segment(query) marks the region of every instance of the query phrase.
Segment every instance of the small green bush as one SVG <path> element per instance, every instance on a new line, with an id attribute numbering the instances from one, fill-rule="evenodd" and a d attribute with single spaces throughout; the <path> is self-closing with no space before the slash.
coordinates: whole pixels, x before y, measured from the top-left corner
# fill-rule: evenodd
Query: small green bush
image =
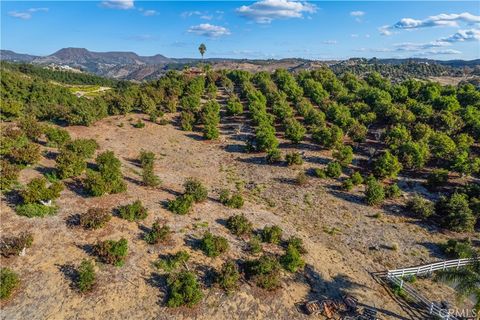
<path id="1" fill-rule="evenodd" d="M 352 163 L 353 157 L 353 150 L 351 146 L 339 146 L 338 149 L 333 152 L 333 158 L 335 158 L 341 165 L 345 167 Z"/>
<path id="2" fill-rule="evenodd" d="M 307 253 L 306 249 L 305 249 L 303 244 L 303 240 L 297 237 L 293 236 L 287 240 L 287 247 L 290 246 L 292 246 L 296 248 L 301 254 Z"/>
<path id="3" fill-rule="evenodd" d="M 192 195 L 180 195 L 182 196 L 177 196 L 176 199 L 168 201 L 167 206 L 170 211 L 177 214 L 184 215 L 190 212 L 191 209 L 194 201 L 194 199 Z"/>
<path id="4" fill-rule="evenodd" d="M 141 165 L 143 168 L 151 166 L 153 166 L 155 159 L 155 155 L 153 152 L 144 150 L 141 150 L 140 153 L 139 157 L 139 161 Z"/>
<path id="5" fill-rule="evenodd" d="M 248 243 L 248 250 L 253 254 L 257 254 L 261 252 L 262 251 L 262 247 L 261 238 L 258 236 L 254 236 L 252 237 L 251 237 Z"/>
<path id="6" fill-rule="evenodd" d="M 24 203 L 37 203 L 41 201 L 46 201 L 53 200 L 59 197 L 61 192 L 63 189 L 63 185 L 61 182 L 57 182 L 50 184 L 47 188 L 47 180 L 43 177 L 32 179 L 20 193 Z"/>
<path id="7" fill-rule="evenodd" d="M 349 178 L 347 179 L 345 179 L 342 183 L 342 189 L 346 190 L 347 191 L 351 191 L 353 189 L 354 185 L 351 179 Z"/>
<path id="8" fill-rule="evenodd" d="M 299 165 L 303 164 L 303 160 L 302 155 L 298 152 L 291 152 L 286 154 L 285 159 L 287 163 L 287 165 L 291 166 L 292 165 Z"/>
<path id="9" fill-rule="evenodd" d="M 385 198 L 385 194 L 384 189 L 381 183 L 378 182 L 375 178 L 371 177 L 370 177 L 367 182 L 367 186 L 365 192 L 365 200 L 368 205 L 374 206 L 379 205 L 383 202 Z"/>
<path id="10" fill-rule="evenodd" d="M 304 260 L 302 258 L 300 253 L 296 247 L 292 245 L 288 245 L 286 252 L 280 259 L 280 261 L 282 265 L 286 270 L 291 272 L 295 272 L 299 269 L 303 268 L 305 264 Z"/>
<path id="11" fill-rule="evenodd" d="M 86 168 L 87 168 L 87 164 L 85 160 L 82 156 L 77 155 L 74 151 L 66 150 L 61 150 L 59 154 L 56 159 L 56 171 L 61 179 L 64 179 L 74 177 L 81 175 Z"/>
<path id="12" fill-rule="evenodd" d="M 227 292 L 233 292 L 238 286 L 238 282 L 240 278 L 240 274 L 237 266 L 234 261 L 229 260 L 223 264 L 222 269 L 217 272 L 216 277 L 216 283 L 223 289 Z"/>
<path id="13" fill-rule="evenodd" d="M 0 254 L 5 257 L 17 256 L 21 253 L 24 248 L 30 248 L 33 243 L 33 235 L 28 232 L 22 232 L 19 236 L 7 237 L 3 237 L 0 241 Z"/>
<path id="14" fill-rule="evenodd" d="M 153 170 L 153 166 L 148 166 L 143 168 L 142 175 L 142 180 L 144 185 L 150 187 L 155 187 L 160 185 L 162 181 L 160 179 L 157 175 L 155 175 Z"/>
<path id="15" fill-rule="evenodd" d="M 267 290 L 274 290 L 280 286 L 280 265 L 276 257 L 271 255 L 264 255 L 256 260 L 248 261 L 246 265 L 246 272 L 249 277 L 253 278 L 258 286 Z"/>
<path id="16" fill-rule="evenodd" d="M 122 205 L 119 209 L 119 215 L 120 217 L 129 221 L 134 221 L 141 220 L 145 219 L 148 215 L 148 213 L 147 209 L 143 206 L 141 201 L 140 200 L 136 200 L 136 201 L 130 204 L 123 206 Z"/>
<path id="17" fill-rule="evenodd" d="M 434 203 L 426 199 L 417 194 L 414 197 L 409 200 L 407 204 L 407 208 L 417 217 L 425 219 L 428 218 L 433 215 L 434 211 Z"/>
<path id="18" fill-rule="evenodd" d="M 175 254 L 159 260 L 154 263 L 154 264 L 157 268 L 162 269 L 167 272 L 171 272 L 178 269 L 181 265 L 185 264 L 190 258 L 190 256 L 187 251 L 181 250 Z"/>
<path id="19" fill-rule="evenodd" d="M 283 231 L 282 230 L 279 226 L 273 225 L 275 226 L 267 226 L 263 228 L 261 235 L 263 243 L 264 242 L 275 244 L 279 244 L 281 240 Z"/>
<path id="20" fill-rule="evenodd" d="M 48 206 L 37 203 L 29 203 L 25 204 L 17 205 L 15 208 L 16 213 L 19 215 L 31 218 L 32 217 L 43 217 L 47 216 L 54 215 L 57 213 L 58 208 L 55 206 Z"/>
<path id="21" fill-rule="evenodd" d="M 186 195 L 190 195 L 192 196 L 194 201 L 198 203 L 198 202 L 202 202 L 206 200 L 208 196 L 208 190 L 202 184 L 198 179 L 192 178 L 188 178 L 184 184 L 185 192 Z"/>
<path id="22" fill-rule="evenodd" d="M 121 163 L 119 159 L 115 157 L 115 154 L 111 151 L 106 151 L 101 153 L 97 156 L 96 161 L 98 167 L 98 171 L 87 170 L 87 175 L 84 184 L 85 188 L 94 196 L 100 196 L 106 194 L 114 194 L 122 192 L 126 190 L 126 186 L 121 171 Z"/>
<path id="23" fill-rule="evenodd" d="M 230 230 L 232 234 L 239 236 L 248 235 L 252 232 L 252 224 L 243 214 L 241 215 L 235 215 L 228 218 L 226 226 Z"/>
<path id="24" fill-rule="evenodd" d="M 228 101 L 226 105 L 227 114 L 231 116 L 234 115 L 238 115 L 243 113 L 243 106 L 240 101 L 240 100 L 236 95 L 232 95 L 228 100 Z"/>
<path id="25" fill-rule="evenodd" d="M 387 186 L 385 189 L 385 196 L 387 199 L 391 199 L 398 198 L 400 195 L 401 197 L 401 190 L 398 184 L 394 184 Z"/>
<path id="26" fill-rule="evenodd" d="M 153 223 L 151 230 L 145 234 L 144 239 L 148 244 L 150 244 L 155 245 L 153 244 L 167 243 L 171 238 L 172 232 L 169 226 L 165 224 L 161 224 L 159 220 L 158 220 Z"/>
<path id="27" fill-rule="evenodd" d="M 137 119 L 137 121 L 131 125 L 135 128 L 143 128 L 145 127 L 145 123 L 140 119 Z"/>
<path id="28" fill-rule="evenodd" d="M 97 256 L 105 263 L 110 264 L 117 266 L 122 266 L 127 255 L 128 249 L 128 241 L 122 237 L 119 241 L 111 240 L 107 240 L 99 242 L 94 246 L 94 251 Z"/>
<path id="29" fill-rule="evenodd" d="M 66 144 L 65 149 L 75 153 L 77 155 L 82 158 L 87 159 L 91 158 L 99 147 L 98 143 L 93 139 L 76 139 Z"/>
<path id="30" fill-rule="evenodd" d="M 470 232 L 474 231 L 476 221 L 476 217 L 469 205 L 468 197 L 466 194 L 456 192 L 448 196 L 442 196 L 436 204 L 435 212 L 436 212 L 442 225 L 456 232 Z"/>
<path id="31" fill-rule="evenodd" d="M 227 251 L 229 247 L 227 239 L 224 238 L 220 236 L 216 236 L 209 232 L 206 232 L 203 237 L 201 241 L 200 248 L 202 249 L 206 256 L 211 257 L 216 257 L 223 253 Z"/>
<path id="32" fill-rule="evenodd" d="M 351 176 L 350 178 L 354 186 L 355 185 L 359 185 L 363 183 L 363 179 L 362 175 L 358 172 L 354 172 Z"/>
<path id="33" fill-rule="evenodd" d="M 239 208 L 243 207 L 244 203 L 244 201 L 242 195 L 238 192 L 231 194 L 229 190 L 222 190 L 220 194 L 220 202 L 227 207 L 239 209 Z"/>
<path id="34" fill-rule="evenodd" d="M 19 167 L 1 158 L 0 163 L 0 191 L 10 191 L 14 185 L 18 183 L 17 180 L 19 175 L 20 169 Z"/>
<path id="35" fill-rule="evenodd" d="M 20 147 L 16 147 L 12 149 L 9 156 L 14 163 L 21 165 L 32 165 L 36 163 L 40 160 L 41 156 L 41 152 L 40 148 L 37 144 L 29 143 Z"/>
<path id="36" fill-rule="evenodd" d="M 327 176 L 326 171 L 324 169 L 316 168 L 314 170 L 314 175 L 319 178 L 321 179 L 325 179 Z"/>
<path id="37" fill-rule="evenodd" d="M 94 265 L 91 261 L 87 260 L 83 260 L 79 266 L 77 270 L 78 277 L 77 282 L 77 286 L 79 291 L 82 292 L 86 292 L 92 290 L 95 284 L 96 280 L 96 275 Z"/>
<path id="38" fill-rule="evenodd" d="M 0 299 L 6 299 L 10 297 L 15 289 L 19 286 L 20 282 L 18 275 L 10 269 L 8 268 L 2 268 L 4 267 L 0 268 Z"/>
<path id="39" fill-rule="evenodd" d="M 331 161 L 327 166 L 325 170 L 326 175 L 331 178 L 339 178 L 342 173 L 342 168 L 341 164 L 335 161 Z"/>
<path id="40" fill-rule="evenodd" d="M 110 221 L 111 217 L 109 210 L 102 208 L 90 208 L 84 213 L 80 217 L 79 223 L 83 228 L 88 229 L 97 229 L 102 228 Z"/>
<path id="41" fill-rule="evenodd" d="M 52 147 L 57 147 L 55 148 L 61 147 L 68 143 L 71 139 L 71 138 L 68 132 L 64 129 L 58 128 L 52 126 L 48 126 L 50 127 L 45 128 L 44 132 L 47 139 L 47 146 Z"/>
<path id="42" fill-rule="evenodd" d="M 201 290 L 200 285 L 194 273 L 189 271 L 183 271 L 177 274 L 170 274 L 167 279 L 168 290 L 167 307 L 177 307 L 184 306 L 192 307 L 201 301 L 203 294 Z"/>
<path id="43" fill-rule="evenodd" d="M 282 155 L 279 149 L 277 148 L 272 149 L 268 150 L 266 157 L 266 159 L 267 163 L 271 164 L 278 163 L 282 161 Z"/>
<path id="44" fill-rule="evenodd" d="M 38 140 L 42 135 L 44 131 L 43 126 L 33 115 L 29 115 L 19 120 L 18 124 L 21 129 L 31 141 L 38 141 Z"/>
<path id="45" fill-rule="evenodd" d="M 472 247 L 472 242 L 468 239 L 458 240 L 454 239 L 450 239 L 445 243 L 441 244 L 440 246 L 446 255 L 451 258 L 455 259 L 470 258 L 474 256 L 475 250 L 473 246 Z"/>

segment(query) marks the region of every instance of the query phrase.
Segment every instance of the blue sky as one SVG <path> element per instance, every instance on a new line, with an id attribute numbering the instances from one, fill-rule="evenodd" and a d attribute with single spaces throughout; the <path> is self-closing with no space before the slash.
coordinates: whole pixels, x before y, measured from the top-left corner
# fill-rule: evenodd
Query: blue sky
<path id="1" fill-rule="evenodd" d="M 438 59 L 480 59 L 480 2 L 444 1 L 399 1 L 326 1 L 261 0 L 257 1 L 147 1 L 117 0 L 108 1 L 1 1 L 1 48 L 23 53 L 42 55 L 50 54 L 64 47 L 83 47 L 93 51 L 133 51 L 141 55 L 162 54 L 169 57 L 198 57 L 198 45 L 203 42 L 207 47 L 206 57 L 251 58 L 274 58 L 297 57 L 316 59 L 343 59 L 353 57 L 424 57 Z"/>

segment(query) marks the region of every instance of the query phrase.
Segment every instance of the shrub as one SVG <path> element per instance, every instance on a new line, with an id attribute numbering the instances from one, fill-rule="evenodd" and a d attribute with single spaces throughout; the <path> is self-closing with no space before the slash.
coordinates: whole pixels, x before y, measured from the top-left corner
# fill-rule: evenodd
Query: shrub
<path id="1" fill-rule="evenodd" d="M 119 241 L 111 240 L 107 240 L 97 243 L 94 247 L 94 251 L 97 256 L 105 263 L 110 264 L 117 266 L 122 266 L 127 255 L 128 247 L 128 241 L 122 237 Z"/>
<path id="2" fill-rule="evenodd" d="M 206 200 L 208 196 L 208 190 L 204 187 L 200 181 L 194 178 L 190 178 L 184 183 L 185 193 L 187 195 L 191 195 L 194 201 L 198 203 L 198 202 L 202 202 Z"/>
<path id="3" fill-rule="evenodd" d="M 251 237 L 248 243 L 248 250 L 253 254 L 257 254 L 261 252 L 262 250 L 261 238 L 258 236 L 255 236 Z"/>
<path id="4" fill-rule="evenodd" d="M 434 212 L 434 204 L 430 201 L 424 198 L 417 194 L 413 197 L 413 198 L 409 200 L 407 204 L 407 208 L 416 216 L 420 218 L 429 218 Z"/>
<path id="5" fill-rule="evenodd" d="M 153 152 L 144 150 L 141 150 L 140 153 L 139 157 L 139 161 L 141 165 L 143 168 L 151 166 L 153 166 L 155 159 L 155 155 Z"/>
<path id="6" fill-rule="evenodd" d="M 0 268 L 0 299 L 6 299 L 10 297 L 15 289 L 19 286 L 20 282 L 18 275 L 10 269 L 8 268 Z"/>
<path id="7" fill-rule="evenodd" d="M 168 290 L 167 307 L 176 307 L 185 306 L 192 307 L 202 300 L 204 294 L 201 292 L 200 285 L 198 282 L 194 273 L 189 271 L 183 271 L 177 274 L 170 274 L 167 279 Z"/>
<path id="8" fill-rule="evenodd" d="M 275 226 L 267 226 L 263 228 L 261 235 L 263 243 L 264 242 L 276 244 L 280 243 L 283 231 L 282 230 L 279 226 L 273 225 Z"/>
<path id="9" fill-rule="evenodd" d="M 354 172 L 351 176 L 350 178 L 354 186 L 355 185 L 359 185 L 363 183 L 363 179 L 362 175 L 358 172 Z"/>
<path id="10" fill-rule="evenodd" d="M 342 183 L 342 189 L 346 190 L 347 191 L 351 191 L 353 189 L 354 185 L 351 179 L 349 178 L 347 179 L 345 179 Z"/>
<path id="11" fill-rule="evenodd" d="M 72 141 L 65 145 L 65 149 L 73 152 L 80 157 L 87 159 L 91 158 L 99 147 L 98 143 L 93 139 L 76 139 Z"/>
<path id="12" fill-rule="evenodd" d="M 399 184 L 394 184 L 387 186 L 385 189 L 385 196 L 387 199 L 391 199 L 398 198 L 401 194 L 401 190 L 398 185 Z"/>
<path id="13" fill-rule="evenodd" d="M 291 166 L 292 165 L 299 165 L 303 164 L 303 160 L 302 155 L 298 152 L 291 152 L 286 154 L 285 159 L 287 163 L 287 165 Z"/>
<path id="14" fill-rule="evenodd" d="M 220 202 L 226 206 L 232 208 L 236 208 L 238 209 L 244 206 L 244 201 L 242 195 L 238 192 L 232 194 L 231 195 L 229 190 L 223 190 L 220 194 Z"/>
<path id="15" fill-rule="evenodd" d="M 143 220 L 144 219 L 148 216 L 148 212 L 147 209 L 143 206 L 141 201 L 140 200 L 136 200 L 136 201 L 130 204 L 123 206 L 122 205 L 119 209 L 119 215 L 120 217 L 129 221 Z"/>
<path id="16" fill-rule="evenodd" d="M 137 119 L 137 121 L 131 125 L 135 128 L 143 128 L 145 127 L 145 123 L 140 119 Z"/>
<path id="17" fill-rule="evenodd" d="M 171 238 L 172 231 L 171 230 L 169 226 L 165 224 L 162 225 L 159 220 L 158 220 L 153 223 L 151 230 L 144 235 L 144 239 L 148 244 L 155 245 L 153 244 L 167 243 Z"/>
<path id="18" fill-rule="evenodd" d="M 315 168 L 314 171 L 314 175 L 319 178 L 321 179 L 325 179 L 327 176 L 326 171 L 323 169 Z"/>
<path id="19" fill-rule="evenodd" d="M 397 157 L 393 155 L 387 150 L 375 161 L 374 167 L 374 171 L 375 175 L 379 178 L 395 178 L 402 168 L 402 166 L 399 162 Z"/>
<path id="20" fill-rule="evenodd" d="M 28 232 L 22 232 L 19 236 L 13 237 L 2 237 L 0 244 L 0 254 L 5 257 L 17 256 L 26 248 L 30 248 L 33 242 L 33 235 Z"/>
<path id="21" fill-rule="evenodd" d="M 92 290 L 94 286 L 96 281 L 96 277 L 94 265 L 91 261 L 87 260 L 83 260 L 79 266 L 77 270 L 78 278 L 77 282 L 78 290 L 81 292 L 86 292 Z"/>
<path id="22" fill-rule="evenodd" d="M 210 100 L 205 104 L 203 112 L 203 120 L 204 126 L 203 133 L 205 138 L 210 140 L 218 138 L 219 132 L 218 125 L 220 121 L 220 105 L 214 100 Z"/>
<path id="23" fill-rule="evenodd" d="M 454 231 L 460 232 L 467 231 L 474 231 L 474 227 L 476 222 L 476 218 L 469 206 L 468 198 L 466 194 L 454 192 L 450 197 L 442 196 L 436 204 L 436 213 L 440 218 L 442 225 Z"/>
<path id="24" fill-rule="evenodd" d="M 153 169 L 153 167 L 144 167 L 142 173 L 142 180 L 144 185 L 147 186 L 151 187 L 155 187 L 161 184 L 161 182 L 162 182 L 158 176 L 154 174 Z"/>
<path id="25" fill-rule="evenodd" d="M 172 211 L 172 212 L 177 214 L 184 215 L 190 212 L 190 210 L 194 201 L 194 199 L 192 195 L 180 195 L 182 196 L 178 196 L 173 200 L 169 200 L 167 204 L 168 210 Z"/>
<path id="26" fill-rule="evenodd" d="M 166 272 L 170 272 L 175 270 L 179 268 L 182 264 L 184 264 L 189 260 L 190 256 L 186 251 L 182 250 L 173 255 L 170 255 L 163 259 L 161 259 L 155 262 L 155 266 L 158 268 L 165 270 Z"/>
<path id="27" fill-rule="evenodd" d="M 266 159 L 267 163 L 271 164 L 280 162 L 281 160 L 282 162 L 282 156 L 280 150 L 276 148 L 272 149 L 267 152 Z"/>
<path id="28" fill-rule="evenodd" d="M 283 265 L 284 269 L 291 272 L 295 272 L 299 269 L 303 268 L 305 264 L 304 260 L 302 258 L 300 253 L 296 247 L 292 245 L 288 245 L 288 246 L 285 253 L 280 259 L 281 264 Z"/>
<path id="29" fill-rule="evenodd" d="M 61 147 L 68 143 L 71 139 L 71 138 L 68 132 L 64 129 L 58 128 L 52 126 L 48 126 L 44 131 L 45 134 L 47 139 L 47 146 L 52 147 L 57 147 L 55 148 Z"/>
<path id="30" fill-rule="evenodd" d="M 331 178 L 339 178 L 342 173 L 342 167 L 339 162 L 333 161 L 329 163 L 326 168 L 325 171 L 326 176 L 330 177 Z"/>
<path id="31" fill-rule="evenodd" d="M 17 164 L 24 165 L 30 165 L 34 164 L 40 160 L 41 155 L 39 146 L 33 143 L 29 143 L 21 147 L 16 147 L 11 150 L 10 157 L 12 161 Z"/>
<path id="32" fill-rule="evenodd" d="M 302 141 L 305 135 L 306 131 L 306 130 L 300 122 L 294 118 L 290 118 L 285 121 L 285 138 L 286 138 L 292 141 L 292 143 L 298 143 Z"/>
<path id="33" fill-rule="evenodd" d="M 445 185 L 448 181 L 448 174 L 449 174 L 448 170 L 444 169 L 434 169 L 427 177 L 427 186 L 431 189 L 435 189 L 443 185 Z"/>
<path id="34" fill-rule="evenodd" d="M 56 159 L 56 169 L 58 176 L 62 179 L 73 177 L 80 176 L 87 167 L 87 164 L 84 158 L 78 155 L 74 152 L 69 150 L 61 150 L 59 154 Z"/>
<path id="35" fill-rule="evenodd" d="M 453 259 L 457 259 L 470 258 L 474 256 L 475 250 L 472 245 L 471 241 L 468 239 L 458 240 L 454 239 L 450 239 L 445 243 L 441 244 L 440 246 L 444 252 L 447 256 Z"/>
<path id="36" fill-rule="evenodd" d="M 45 201 L 53 200 L 59 197 L 61 192 L 63 189 L 63 184 L 60 182 L 55 182 L 51 184 L 47 188 L 47 180 L 43 177 L 32 179 L 20 193 L 24 203 L 37 203 L 42 201 L 47 202 Z"/>
<path id="37" fill-rule="evenodd" d="M 121 163 L 119 159 L 115 157 L 114 153 L 111 151 L 105 151 L 97 156 L 96 161 L 99 171 L 87 170 L 87 176 L 84 182 L 85 187 L 93 196 L 100 196 L 104 194 L 113 194 L 122 192 L 126 190 L 126 185 L 123 179 L 121 171 Z"/>
<path id="38" fill-rule="evenodd" d="M 347 166 L 352 163 L 353 157 L 353 150 L 351 146 L 342 146 L 333 152 L 333 158 L 334 158 L 343 166 Z"/>
<path id="39" fill-rule="evenodd" d="M 111 219 L 111 215 L 108 209 L 101 208 L 90 208 L 84 213 L 80 216 L 79 224 L 86 229 L 96 229 L 103 228 L 106 224 Z"/>
<path id="40" fill-rule="evenodd" d="M 18 215 L 29 217 L 43 217 L 56 214 L 58 208 L 54 206 L 48 206 L 36 203 L 29 203 L 25 204 L 19 205 L 15 207 L 15 210 Z"/>
<path id="41" fill-rule="evenodd" d="M 203 237 L 201 241 L 200 247 L 203 251 L 208 257 L 216 257 L 223 253 L 227 251 L 229 247 L 227 239 L 224 238 L 220 236 L 215 236 L 211 233 L 210 232 L 206 232 Z"/>
<path id="42" fill-rule="evenodd" d="M 228 218 L 226 226 L 230 230 L 232 234 L 239 236 L 247 235 L 251 233 L 253 227 L 251 222 L 242 214 L 243 215 L 235 215 Z"/>
<path id="43" fill-rule="evenodd" d="M 306 249 L 304 248 L 303 241 L 302 239 L 294 236 L 291 236 L 287 241 L 287 247 L 290 246 L 292 246 L 298 250 L 301 254 L 307 253 Z"/>
<path id="44" fill-rule="evenodd" d="M 370 177 L 367 182 L 367 186 L 365 192 L 365 200 L 367 204 L 373 206 L 380 205 L 383 201 L 385 197 L 385 194 L 383 186 L 376 179 L 372 177 Z"/>
<path id="45" fill-rule="evenodd" d="M 280 264 L 275 256 L 268 255 L 264 255 L 256 260 L 248 261 L 246 267 L 246 271 L 249 276 L 254 279 L 254 280 L 258 286 L 267 290 L 273 290 L 279 287 L 280 283 Z"/>
<path id="46" fill-rule="evenodd" d="M 240 100 L 236 95 L 232 95 L 229 99 L 226 105 L 227 114 L 230 115 L 238 115 L 243 113 L 243 106 L 240 101 Z"/>
<path id="47" fill-rule="evenodd" d="M 297 175 L 295 180 L 297 185 L 302 186 L 306 185 L 308 181 L 308 178 L 304 171 L 300 171 Z"/>
<path id="48" fill-rule="evenodd" d="M 342 144 L 343 140 L 343 133 L 342 129 L 335 125 L 329 128 L 327 127 L 321 127 L 316 129 L 312 134 L 312 139 L 326 148 L 330 149 L 338 145 Z"/>
<path id="49" fill-rule="evenodd" d="M 230 260 L 224 263 L 220 271 L 216 275 L 216 283 L 218 283 L 221 288 L 228 292 L 234 291 L 238 286 L 238 282 L 240 278 L 240 274 L 237 266 L 235 262 Z"/>
<path id="50" fill-rule="evenodd" d="M 37 119 L 33 116 L 25 116 L 25 117 L 19 120 L 18 124 L 21 129 L 31 141 L 36 141 L 40 138 L 43 133 L 43 125 L 37 121 Z"/>
<path id="51" fill-rule="evenodd" d="M 10 191 L 13 185 L 17 183 L 17 180 L 19 175 L 20 169 L 15 165 L 1 158 L 0 163 L 0 190 L 3 191 Z"/>

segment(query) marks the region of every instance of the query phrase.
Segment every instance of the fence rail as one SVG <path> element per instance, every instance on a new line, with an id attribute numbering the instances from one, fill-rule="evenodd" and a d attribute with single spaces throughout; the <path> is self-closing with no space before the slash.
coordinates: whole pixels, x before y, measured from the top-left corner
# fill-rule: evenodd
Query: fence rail
<path id="1" fill-rule="evenodd" d="M 426 274 L 431 273 L 435 271 L 461 267 L 477 261 L 478 258 L 474 258 L 470 259 L 463 259 L 449 260 L 430 264 L 385 271 L 383 272 L 375 273 L 379 277 L 384 278 L 388 281 L 398 286 L 409 296 L 416 302 L 425 307 L 430 315 L 433 315 L 445 320 L 458 320 L 458 318 L 451 314 L 446 310 L 442 308 L 437 304 L 424 297 L 409 285 L 405 283 L 403 277 L 406 276 Z"/>

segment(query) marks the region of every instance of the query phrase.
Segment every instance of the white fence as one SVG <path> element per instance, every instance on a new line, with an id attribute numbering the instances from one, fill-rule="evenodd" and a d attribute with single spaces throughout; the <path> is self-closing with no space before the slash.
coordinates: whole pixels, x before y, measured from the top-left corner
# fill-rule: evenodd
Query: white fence
<path id="1" fill-rule="evenodd" d="M 457 259 L 455 260 L 449 260 L 430 264 L 411 267 L 401 269 L 389 270 L 385 272 L 377 273 L 378 276 L 385 278 L 392 283 L 399 286 L 402 290 L 416 302 L 422 305 L 427 309 L 429 314 L 447 320 L 458 320 L 458 318 L 448 312 L 448 310 L 443 309 L 437 304 L 428 300 L 407 284 L 404 283 L 403 277 L 406 276 L 419 275 L 431 273 L 435 271 L 462 267 L 476 261 L 476 259 Z"/>
<path id="2" fill-rule="evenodd" d="M 458 268 L 465 265 L 469 264 L 475 260 L 473 259 L 458 259 L 454 260 L 450 260 L 424 265 L 393 270 L 387 270 L 387 277 L 395 276 L 396 277 L 401 277 L 411 275 L 418 275 L 430 273 L 434 271 L 450 269 L 451 268 Z"/>

